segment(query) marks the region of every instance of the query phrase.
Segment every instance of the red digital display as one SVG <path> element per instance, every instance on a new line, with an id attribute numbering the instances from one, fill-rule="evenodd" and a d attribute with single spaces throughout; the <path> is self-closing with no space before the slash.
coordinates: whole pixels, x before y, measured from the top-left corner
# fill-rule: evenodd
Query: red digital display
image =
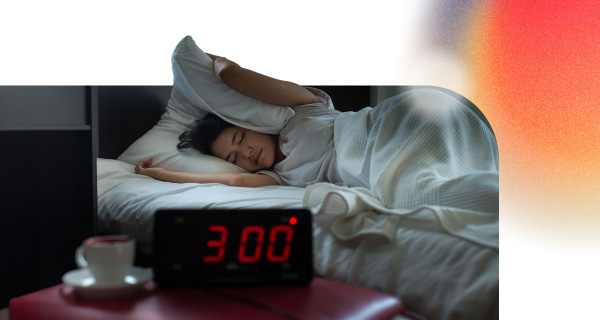
<path id="1" fill-rule="evenodd" d="M 237 257 L 238 262 L 243 263 L 253 263 L 258 262 L 265 257 L 268 262 L 279 263 L 287 261 L 290 256 L 290 250 L 294 232 L 293 228 L 287 225 L 275 225 L 269 229 L 269 233 L 268 242 L 265 244 L 265 227 L 256 225 L 250 225 L 244 227 L 241 232 L 239 247 Z M 217 249 L 216 254 L 212 255 L 204 255 L 203 261 L 209 263 L 217 263 L 222 261 L 227 247 L 228 237 L 228 230 L 226 226 L 222 225 L 210 225 L 207 231 L 218 234 L 218 240 L 208 240 L 206 244 L 207 248 L 213 248 Z M 283 250 L 277 253 L 275 249 L 278 239 L 278 235 L 283 241 Z M 262 253 L 264 245 L 267 245 L 266 256 L 263 257 Z M 251 245 L 248 241 L 251 236 L 254 240 Z"/>
<path id="2" fill-rule="evenodd" d="M 305 209 L 200 210 L 185 210 L 161 210 L 156 213 L 154 224 L 154 250 L 156 256 L 153 267 L 155 281 L 161 285 L 196 285 L 200 286 L 243 285 L 303 285 L 309 283 L 313 276 L 312 249 L 312 223 L 311 212 Z"/>

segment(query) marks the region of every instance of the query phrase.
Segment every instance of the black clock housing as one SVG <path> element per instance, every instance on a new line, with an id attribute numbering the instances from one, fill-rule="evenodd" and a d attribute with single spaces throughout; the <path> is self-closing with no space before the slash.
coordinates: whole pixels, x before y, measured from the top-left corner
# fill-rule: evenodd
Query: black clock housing
<path id="1" fill-rule="evenodd" d="M 154 279 L 159 285 L 167 286 L 282 285 L 307 285 L 313 277 L 312 242 L 312 219 L 310 211 L 303 209 L 200 210 L 160 210 L 155 213 L 154 230 L 154 261 L 153 265 Z"/>

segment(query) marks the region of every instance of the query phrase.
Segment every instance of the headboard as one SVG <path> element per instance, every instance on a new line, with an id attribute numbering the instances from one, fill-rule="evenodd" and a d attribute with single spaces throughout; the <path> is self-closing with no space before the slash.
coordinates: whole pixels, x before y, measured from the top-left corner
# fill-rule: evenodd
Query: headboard
<path id="1" fill-rule="evenodd" d="M 131 144 L 154 126 L 164 112 L 171 93 L 172 86 L 98 86 L 98 116 L 99 158 L 115 159 Z M 379 101 L 414 87 L 406 86 L 316 86 L 308 85 L 326 91 L 331 97 L 336 108 L 341 111 L 357 111 L 367 106 L 375 106 Z M 479 116 L 491 130 L 490 124 L 478 108 L 468 100 L 455 92 L 441 88 L 437 88 L 454 96 L 464 103 Z"/>

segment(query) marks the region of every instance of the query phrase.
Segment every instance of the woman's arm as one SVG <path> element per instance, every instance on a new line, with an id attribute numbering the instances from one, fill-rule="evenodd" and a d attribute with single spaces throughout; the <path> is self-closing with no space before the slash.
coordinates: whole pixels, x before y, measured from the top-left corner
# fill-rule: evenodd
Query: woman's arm
<path id="1" fill-rule="evenodd" d="M 158 180 L 177 183 L 218 183 L 230 186 L 247 187 L 257 187 L 271 185 L 278 185 L 277 181 L 273 178 L 267 175 L 248 173 L 204 173 L 194 173 L 169 171 L 162 168 L 151 168 L 153 159 L 147 159 L 140 162 L 135 168 L 136 173 L 148 176 Z"/>
<path id="2" fill-rule="evenodd" d="M 208 54 L 213 60 L 215 74 L 227 85 L 237 91 L 247 96 L 269 103 L 282 106 L 296 106 L 310 103 L 321 102 L 312 92 L 297 84 L 287 81 L 279 80 L 241 67 L 236 63 L 223 57 Z"/>

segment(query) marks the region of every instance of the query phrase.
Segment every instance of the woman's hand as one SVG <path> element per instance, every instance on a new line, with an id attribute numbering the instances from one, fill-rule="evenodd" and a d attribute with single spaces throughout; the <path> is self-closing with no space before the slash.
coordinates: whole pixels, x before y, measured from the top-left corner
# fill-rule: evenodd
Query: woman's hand
<path id="1" fill-rule="evenodd" d="M 135 168 L 135 173 L 151 177 L 157 179 L 158 175 L 159 174 L 166 169 L 162 168 L 155 168 L 151 167 L 153 163 L 153 159 L 148 159 L 141 161 Z"/>
<path id="2" fill-rule="evenodd" d="M 220 58 L 220 56 L 209 53 L 205 53 L 214 61 L 218 58 Z"/>
<path id="3" fill-rule="evenodd" d="M 236 64 L 234 62 L 220 56 L 208 53 L 205 53 L 212 59 L 213 63 L 213 70 L 215 74 L 219 80 L 223 81 L 222 77 L 221 76 L 221 72 L 226 68 L 224 67 L 228 67 L 232 64 Z"/>
<path id="4" fill-rule="evenodd" d="M 213 70 L 218 79 L 229 85 L 228 80 L 223 79 L 223 73 L 227 72 L 231 73 L 231 70 L 235 68 L 237 70 L 242 69 L 238 64 L 224 57 L 214 55 L 206 53 L 213 61 Z"/>

